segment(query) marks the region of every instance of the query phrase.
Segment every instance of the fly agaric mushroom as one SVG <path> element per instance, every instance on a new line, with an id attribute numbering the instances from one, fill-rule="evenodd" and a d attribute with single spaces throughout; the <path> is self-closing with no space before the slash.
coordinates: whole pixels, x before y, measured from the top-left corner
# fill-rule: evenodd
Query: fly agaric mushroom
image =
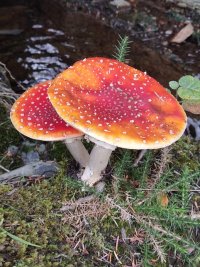
<path id="1" fill-rule="evenodd" d="M 75 63 L 74 65 L 57 76 L 48 90 L 49 99 L 60 116 L 64 120 L 87 135 L 96 144 L 91 153 L 89 163 L 84 172 L 81 179 L 91 186 L 101 179 L 101 173 L 107 165 L 110 156 L 113 150 L 117 147 L 132 149 L 154 149 L 166 147 L 180 138 L 184 131 L 186 126 L 186 116 L 183 109 L 172 95 L 154 79 L 142 72 L 116 60 L 98 57 L 81 60 Z"/>
<path id="2" fill-rule="evenodd" d="M 47 90 L 51 83 L 51 81 L 48 81 L 38 84 L 24 92 L 16 101 L 12 107 L 10 116 L 13 124 L 18 131 L 24 135 L 33 139 L 45 141 L 49 141 L 64 140 L 67 147 L 76 161 L 84 168 L 87 164 L 89 159 L 89 155 L 87 151 L 80 140 L 83 135 L 83 133 L 76 129 L 72 127 L 67 123 L 60 118 L 56 112 L 48 98 Z"/>

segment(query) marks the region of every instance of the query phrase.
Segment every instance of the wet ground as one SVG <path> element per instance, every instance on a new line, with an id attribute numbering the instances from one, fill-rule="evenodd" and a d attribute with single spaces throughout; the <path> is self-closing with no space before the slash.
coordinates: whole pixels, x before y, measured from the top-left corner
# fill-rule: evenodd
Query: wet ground
<path id="1" fill-rule="evenodd" d="M 194 37 L 180 45 L 170 44 L 170 37 L 183 25 L 185 20 L 189 18 L 189 14 L 195 18 L 194 14 L 182 10 L 177 13 L 176 9 L 170 10 L 168 5 L 164 10 L 163 4 L 156 5 L 156 1 L 148 1 L 148 4 L 143 1 L 138 1 L 137 6 L 122 12 L 109 4 L 108 1 L 66 1 L 51 1 L 51 4 L 45 0 L 39 2 L 33 1 L 29 3 L 22 1 L 1 1 L 0 8 L 0 60 L 6 64 L 11 71 L 13 75 L 27 87 L 35 83 L 55 77 L 55 75 L 79 59 L 90 56 L 112 56 L 114 48 L 118 38 L 118 34 L 128 33 L 133 42 L 131 46 L 130 60 L 129 62 L 142 70 L 146 71 L 166 86 L 171 79 L 177 79 L 182 75 L 188 73 L 199 75 L 200 61 L 200 48 L 197 44 Z"/>
<path id="2" fill-rule="evenodd" d="M 122 35 L 127 34 L 132 42 L 131 45 L 128 63 L 144 71 L 156 79 L 166 87 L 169 81 L 179 79 L 182 75 L 189 74 L 199 76 L 200 71 L 200 15 L 194 10 L 186 8 L 181 8 L 171 3 L 164 1 L 147 1 L 141 0 L 129 1 L 130 7 L 120 9 L 113 5 L 111 5 L 111 1 L 97 0 L 58 1 L 54 0 L 50 2 L 46 0 L 39 1 L 35 0 L 30 1 L 20 0 L 16 1 L 12 0 L 2 0 L 0 4 L 0 60 L 7 65 L 14 77 L 23 84 L 26 88 L 38 82 L 54 78 L 60 72 L 76 61 L 83 58 L 93 56 L 101 56 L 112 57 L 119 33 Z M 184 42 L 180 44 L 172 44 L 169 40 L 190 20 L 194 27 L 194 34 Z M 13 88 L 18 92 L 22 90 L 12 81 Z"/>

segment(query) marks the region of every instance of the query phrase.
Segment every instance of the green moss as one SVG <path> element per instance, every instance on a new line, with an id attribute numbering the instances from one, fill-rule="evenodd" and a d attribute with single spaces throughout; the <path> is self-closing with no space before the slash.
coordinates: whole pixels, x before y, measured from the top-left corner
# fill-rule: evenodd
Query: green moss
<path id="1" fill-rule="evenodd" d="M 199 141 L 195 141 L 191 139 L 188 137 L 184 137 L 174 144 L 173 149 L 173 162 L 178 169 L 179 167 L 182 171 L 183 166 L 187 165 L 190 170 L 196 171 L 200 169 L 200 163 L 199 159 L 200 151 L 200 143 Z"/>
<path id="2" fill-rule="evenodd" d="M 14 145 L 16 146 L 20 144 L 21 140 L 22 140 L 20 135 L 12 125 L 10 120 L 8 117 L 8 113 L 6 109 L 3 105 L 0 105 L 0 152 L 1 164 L 5 167 L 14 168 L 19 165 L 20 165 L 22 159 L 16 158 L 14 163 L 13 160 L 14 159 L 7 157 L 5 157 L 7 150 L 10 145 Z"/>
<path id="3" fill-rule="evenodd" d="M 9 145 L 18 145 L 21 140 L 21 138 L 19 134 L 12 126 L 5 107 L 1 105 L 0 106 L 0 141 L 1 139 L 0 146 L 0 153 L 3 153 L 7 149 Z"/>

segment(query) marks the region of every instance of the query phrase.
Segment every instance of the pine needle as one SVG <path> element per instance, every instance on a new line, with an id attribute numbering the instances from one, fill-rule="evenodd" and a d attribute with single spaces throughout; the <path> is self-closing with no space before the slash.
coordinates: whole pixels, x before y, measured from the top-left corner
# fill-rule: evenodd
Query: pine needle
<path id="1" fill-rule="evenodd" d="M 154 236 L 149 234 L 149 238 L 153 247 L 154 251 L 158 256 L 159 260 L 160 258 L 161 263 L 167 262 L 166 261 L 166 253 L 164 251 L 161 241 L 159 242 Z"/>
<path id="2" fill-rule="evenodd" d="M 119 61 L 121 62 L 125 62 L 127 54 L 129 53 L 130 49 L 129 45 L 131 42 L 129 41 L 129 37 L 127 36 L 121 37 L 123 36 L 119 36 L 118 46 L 117 44 L 116 47 L 116 51 L 113 56 L 115 58 Z"/>

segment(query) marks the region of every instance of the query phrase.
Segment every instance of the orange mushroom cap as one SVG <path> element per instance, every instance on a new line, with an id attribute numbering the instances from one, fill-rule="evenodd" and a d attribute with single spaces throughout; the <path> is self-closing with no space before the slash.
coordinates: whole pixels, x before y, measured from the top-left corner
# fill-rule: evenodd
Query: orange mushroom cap
<path id="1" fill-rule="evenodd" d="M 184 111 L 175 98 L 162 86 L 154 79 L 140 71 L 116 60 L 98 57 L 81 60 L 77 62 L 71 67 L 60 74 L 57 77 L 52 83 L 48 90 L 49 99 L 60 116 L 62 118 L 70 124 L 92 137 L 115 146 L 133 149 L 149 149 L 165 147 L 176 141 L 184 132 L 186 125 L 186 116 Z"/>
<path id="2" fill-rule="evenodd" d="M 12 107 L 10 116 L 13 124 L 18 131 L 28 137 L 39 140 L 48 141 L 63 140 L 67 138 L 79 137 L 84 134 L 75 129 L 59 117 L 48 98 L 47 90 L 52 81 L 47 81 L 42 83 L 38 84 L 24 92 L 16 101 Z"/>

